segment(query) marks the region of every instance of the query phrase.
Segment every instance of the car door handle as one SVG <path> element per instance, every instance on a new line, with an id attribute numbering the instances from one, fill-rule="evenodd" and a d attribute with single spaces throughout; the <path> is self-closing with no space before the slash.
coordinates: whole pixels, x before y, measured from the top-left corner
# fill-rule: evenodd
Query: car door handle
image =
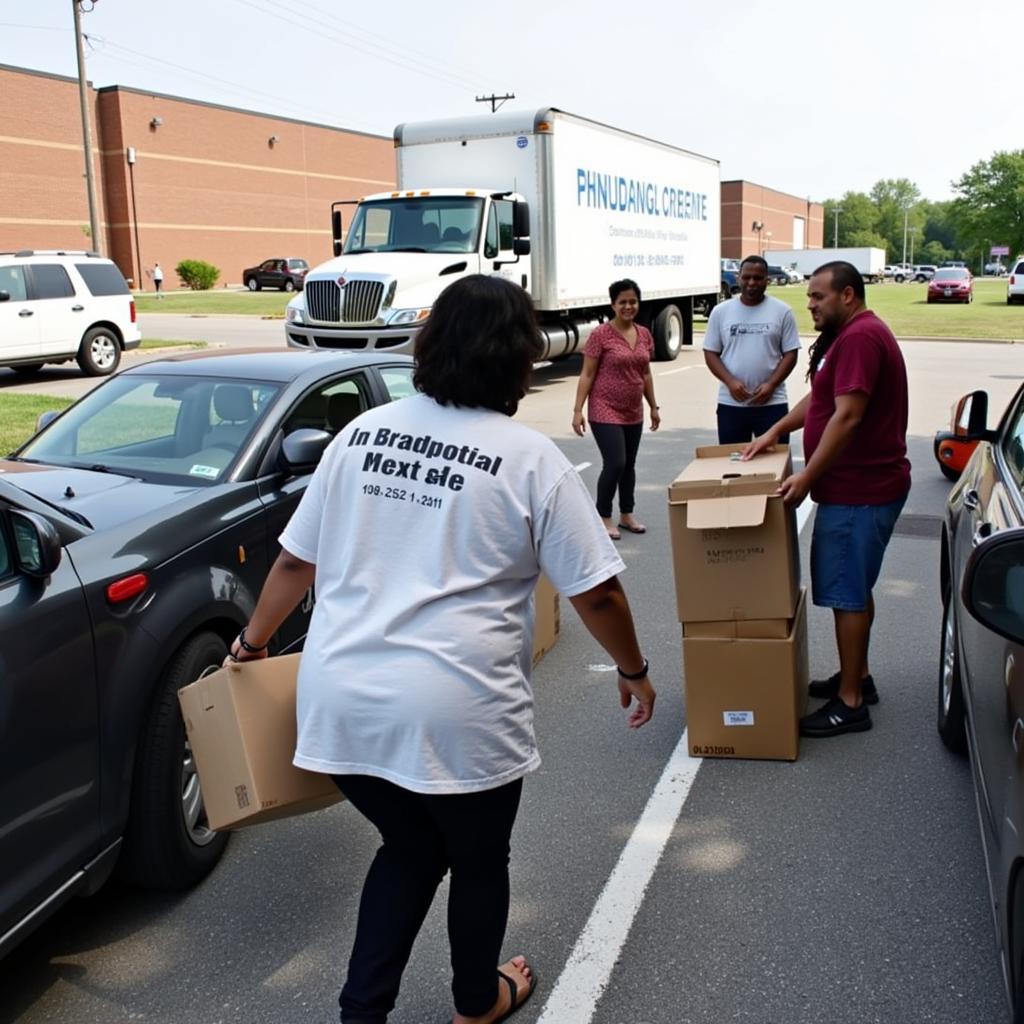
<path id="1" fill-rule="evenodd" d="M 981 544 L 984 540 L 991 536 L 993 531 L 992 524 L 988 522 L 984 522 L 979 525 L 972 538 L 972 546 L 976 547 Z"/>
<path id="2" fill-rule="evenodd" d="M 19 317 L 28 317 L 34 315 L 34 311 L 26 309 L 19 311 Z"/>
<path id="3" fill-rule="evenodd" d="M 79 304 L 71 307 L 73 311 L 78 312 L 83 311 L 85 307 Z"/>
<path id="4" fill-rule="evenodd" d="M 970 510 L 977 510 L 980 506 L 980 498 L 976 489 L 968 489 L 963 496 L 963 506 Z"/>

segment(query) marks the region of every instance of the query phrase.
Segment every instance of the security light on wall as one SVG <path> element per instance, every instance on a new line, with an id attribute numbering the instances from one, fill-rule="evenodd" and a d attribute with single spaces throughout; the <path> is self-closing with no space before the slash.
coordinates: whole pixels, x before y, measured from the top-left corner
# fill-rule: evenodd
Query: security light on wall
<path id="1" fill-rule="evenodd" d="M 764 226 L 763 222 L 759 221 L 754 221 L 752 225 L 752 230 L 756 232 L 760 232 Z"/>
<path id="2" fill-rule="evenodd" d="M 156 116 L 151 119 L 150 124 L 151 129 L 156 129 L 162 126 L 164 122 L 160 116 Z"/>
<path id="3" fill-rule="evenodd" d="M 268 140 L 268 145 L 271 147 L 280 142 L 279 138 L 276 134 L 270 136 Z"/>

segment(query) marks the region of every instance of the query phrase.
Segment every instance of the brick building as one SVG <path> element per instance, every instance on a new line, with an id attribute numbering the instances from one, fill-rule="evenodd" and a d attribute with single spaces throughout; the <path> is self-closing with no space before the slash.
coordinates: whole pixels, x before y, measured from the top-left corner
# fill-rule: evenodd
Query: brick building
<path id="1" fill-rule="evenodd" d="M 152 288 L 145 271 L 160 261 L 170 287 L 176 285 L 172 270 L 182 258 L 203 259 L 221 268 L 220 284 L 240 282 L 242 269 L 271 257 L 304 257 L 313 265 L 331 256 L 330 202 L 388 189 L 395 183 L 392 139 L 117 86 L 88 91 L 102 251 L 116 261 L 125 276 Z M 0 224 L 0 251 L 22 248 L 91 248 L 77 79 L 0 65 Z"/>
<path id="2" fill-rule="evenodd" d="M 722 257 L 741 258 L 773 249 L 823 248 L 824 214 L 823 205 L 746 181 L 722 181 L 721 192 Z"/>
<path id="3" fill-rule="evenodd" d="M 312 266 L 331 256 L 330 203 L 392 188 L 395 182 L 393 139 L 114 85 L 88 92 L 101 238 L 98 245 L 138 287 L 153 288 L 146 271 L 160 261 L 170 288 L 176 284 L 172 270 L 182 258 L 204 259 L 221 268 L 220 284 L 241 282 L 241 269 L 272 257 L 304 257 Z M 0 64 L 0 250 L 91 248 L 77 79 Z M 822 247 L 823 206 L 745 181 L 722 182 L 722 256 L 740 257 L 769 248 Z"/>

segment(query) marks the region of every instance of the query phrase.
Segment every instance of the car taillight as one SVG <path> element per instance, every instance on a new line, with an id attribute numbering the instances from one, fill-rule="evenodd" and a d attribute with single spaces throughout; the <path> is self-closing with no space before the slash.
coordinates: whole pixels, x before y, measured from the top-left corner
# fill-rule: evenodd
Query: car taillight
<path id="1" fill-rule="evenodd" d="M 109 602 L 113 604 L 122 603 L 131 599 L 145 591 L 148 586 L 148 575 L 144 573 L 136 573 L 110 583 L 106 589 L 106 595 Z"/>
<path id="2" fill-rule="evenodd" d="M 136 323 L 136 308 L 134 300 L 130 300 L 130 319 L 131 323 Z"/>
<path id="3" fill-rule="evenodd" d="M 1015 284 L 1015 275 L 1010 275 L 1009 279 L 1009 283 L 1011 284 Z"/>

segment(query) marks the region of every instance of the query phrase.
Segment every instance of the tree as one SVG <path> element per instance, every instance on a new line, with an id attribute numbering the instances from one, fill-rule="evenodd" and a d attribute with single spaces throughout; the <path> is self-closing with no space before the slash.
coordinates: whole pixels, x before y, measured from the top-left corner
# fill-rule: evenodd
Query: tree
<path id="1" fill-rule="evenodd" d="M 973 253 L 986 256 L 991 245 L 1005 245 L 1009 247 L 1011 258 L 1024 251 L 1024 150 L 996 152 L 989 160 L 978 162 L 957 181 L 953 182 L 953 214 L 961 236 L 971 247 Z"/>
<path id="2" fill-rule="evenodd" d="M 907 228 L 916 227 L 921 235 L 925 217 L 921 210 L 921 200 L 919 188 L 907 178 L 882 179 L 873 186 L 870 196 L 877 209 L 875 230 L 887 240 L 887 250 L 902 263 L 904 242 Z"/>
<path id="3" fill-rule="evenodd" d="M 920 262 L 927 264 L 938 265 L 947 260 L 952 258 L 954 254 L 952 250 L 948 249 L 938 240 L 933 239 L 926 242 L 920 249 Z"/>

